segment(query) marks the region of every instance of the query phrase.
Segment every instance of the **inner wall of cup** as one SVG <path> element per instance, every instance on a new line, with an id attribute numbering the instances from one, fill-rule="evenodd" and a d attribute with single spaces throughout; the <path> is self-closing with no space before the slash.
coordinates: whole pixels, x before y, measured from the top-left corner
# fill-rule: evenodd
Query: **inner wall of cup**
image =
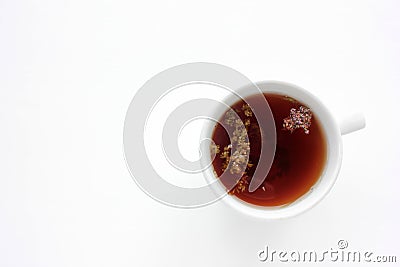
<path id="1" fill-rule="evenodd" d="M 253 210 L 269 211 L 276 211 L 289 210 L 304 204 L 304 210 L 312 206 L 324 197 L 334 183 L 336 177 L 338 161 L 337 161 L 341 154 L 341 140 L 338 140 L 338 135 L 340 138 L 340 134 L 336 124 L 329 112 L 318 99 L 302 89 L 286 84 L 278 82 L 265 82 L 263 83 L 257 83 L 257 84 L 263 93 L 272 93 L 291 97 L 305 104 L 312 110 L 314 114 L 318 114 L 316 117 L 322 126 L 325 137 L 327 155 L 325 165 L 322 173 L 317 181 L 308 192 L 303 195 L 293 202 L 280 206 L 259 206 L 248 203 L 234 196 L 228 195 L 223 199 L 238 209 L 241 205 L 241 207 Z M 215 123 L 212 124 L 209 128 L 209 136 L 212 136 Z M 229 105 L 236 103 L 230 98 L 226 103 Z M 223 184 L 219 180 L 218 184 L 226 190 Z M 214 178 L 213 169 L 211 165 L 210 172 Z M 223 111 L 218 111 L 222 117 L 225 110 Z M 244 93 L 245 97 L 251 96 Z M 328 178 L 330 177 L 334 177 L 330 180 Z"/>

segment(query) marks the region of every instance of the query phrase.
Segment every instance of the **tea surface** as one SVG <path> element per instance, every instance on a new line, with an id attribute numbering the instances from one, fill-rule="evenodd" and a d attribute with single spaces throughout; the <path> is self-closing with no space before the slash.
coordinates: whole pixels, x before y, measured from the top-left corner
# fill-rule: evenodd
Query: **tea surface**
<path id="1" fill-rule="evenodd" d="M 319 178 L 323 171 L 327 156 L 327 147 L 324 132 L 320 122 L 318 121 L 317 114 L 313 114 L 305 105 L 287 96 L 266 93 L 252 96 L 238 102 L 231 106 L 237 113 L 246 129 L 248 138 L 242 147 L 248 147 L 249 158 L 248 165 L 244 164 L 245 172 L 234 188 L 228 192 L 246 202 L 260 206 L 278 206 L 291 203 L 309 191 Z M 268 100 L 275 122 L 277 143 L 274 159 L 270 170 L 262 185 L 256 191 L 249 193 L 248 186 L 258 164 L 262 164 L 259 160 L 261 148 L 261 141 L 266 143 L 270 140 L 264 140 L 268 135 L 264 133 L 245 101 L 251 103 L 252 107 L 265 104 L 264 97 Z M 233 176 L 235 166 L 227 164 L 232 157 L 232 146 L 227 132 L 220 124 L 216 124 L 212 137 L 215 144 L 212 148 L 215 157 L 212 163 L 215 173 L 219 177 L 225 171 Z M 296 119 L 296 111 L 309 111 L 312 116 L 307 127 L 288 129 L 287 124 L 292 109 L 292 114 Z M 232 133 L 238 130 L 232 122 L 227 130 Z M 225 113 L 219 120 L 227 122 L 229 114 Z"/>

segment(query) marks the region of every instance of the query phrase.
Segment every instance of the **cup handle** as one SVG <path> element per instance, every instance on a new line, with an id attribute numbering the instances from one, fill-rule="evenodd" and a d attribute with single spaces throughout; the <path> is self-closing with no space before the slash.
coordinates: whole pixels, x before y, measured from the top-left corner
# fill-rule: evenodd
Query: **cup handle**
<path id="1" fill-rule="evenodd" d="M 339 124 L 341 135 L 343 135 L 365 128 L 366 124 L 365 118 L 363 114 L 364 113 L 354 113 L 341 121 Z"/>

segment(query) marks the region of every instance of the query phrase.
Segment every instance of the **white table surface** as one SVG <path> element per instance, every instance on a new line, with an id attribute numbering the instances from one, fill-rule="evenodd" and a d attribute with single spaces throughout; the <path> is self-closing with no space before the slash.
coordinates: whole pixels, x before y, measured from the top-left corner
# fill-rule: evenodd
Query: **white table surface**
<path id="1" fill-rule="evenodd" d="M 400 22 L 398 1 L 122 1 L 4 1 L 0 5 L 0 266 L 260 266 L 273 265 L 258 261 L 257 254 L 266 245 L 274 249 L 322 251 L 337 247 L 338 240 L 346 240 L 352 250 L 371 250 L 377 255 L 397 255 L 397 265 L 400 260 L 399 172 Z M 353 111 L 364 111 L 368 124 L 364 130 L 344 137 L 344 155 L 342 169 L 335 187 L 319 205 L 303 215 L 283 221 L 266 222 L 245 217 L 220 202 L 200 209 L 187 210 L 168 207 L 154 201 L 141 191 L 132 180 L 125 165 L 122 146 L 122 135 L 125 112 L 136 90 L 155 74 L 169 67 L 193 61 L 204 61 L 224 64 L 241 72 L 254 81 L 269 79 L 288 81 L 305 88 L 320 98 L 339 118 Z M 376 266 L 395 266 L 387 262 Z"/>

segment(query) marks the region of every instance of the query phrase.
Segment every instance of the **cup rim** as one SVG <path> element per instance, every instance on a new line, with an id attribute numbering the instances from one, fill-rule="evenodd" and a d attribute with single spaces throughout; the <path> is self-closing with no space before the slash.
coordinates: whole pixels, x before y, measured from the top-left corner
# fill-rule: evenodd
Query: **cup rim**
<path id="1" fill-rule="evenodd" d="M 338 174 L 341 166 L 342 156 L 342 140 L 339 126 L 330 112 L 320 100 L 309 92 L 299 86 L 286 82 L 270 80 L 265 80 L 237 89 L 243 97 L 249 97 L 251 94 L 246 95 L 246 87 L 256 85 L 261 92 L 274 93 L 289 96 L 305 104 L 317 114 L 325 134 L 327 149 L 327 157 L 323 172 L 316 183 L 312 186 L 310 190 L 293 202 L 281 206 L 269 207 L 258 206 L 246 202 L 234 196 L 227 194 L 221 200 L 241 213 L 251 217 L 267 219 L 279 219 L 292 217 L 301 214 L 310 209 L 320 202 L 329 193 L 337 179 Z M 203 127 L 202 136 L 206 138 L 211 138 L 215 123 L 209 122 Z M 207 181 L 210 182 L 216 179 L 214 175 L 212 165 L 204 172 Z M 217 109 L 213 111 L 214 118 L 220 118 L 226 110 Z M 234 96 L 229 95 L 222 101 L 229 105 L 233 105 Z M 210 163 L 211 157 L 209 150 L 206 150 L 206 160 Z M 216 182 L 223 188 L 222 182 Z"/>

